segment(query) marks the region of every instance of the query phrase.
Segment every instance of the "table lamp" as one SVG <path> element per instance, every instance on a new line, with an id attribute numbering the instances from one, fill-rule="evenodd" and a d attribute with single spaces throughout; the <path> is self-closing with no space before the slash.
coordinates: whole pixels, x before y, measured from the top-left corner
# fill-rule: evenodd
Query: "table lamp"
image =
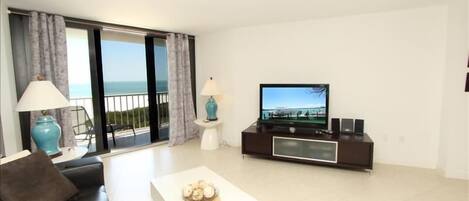
<path id="1" fill-rule="evenodd" d="M 217 110 L 217 104 L 213 96 L 221 94 L 220 93 L 220 91 L 219 91 L 215 81 L 214 81 L 212 77 L 210 77 L 210 79 L 206 81 L 201 93 L 202 96 L 208 96 L 210 97 L 205 105 L 207 114 L 207 120 L 210 121 L 215 121 L 218 119 L 216 114 Z"/>
<path id="2" fill-rule="evenodd" d="M 32 128 L 31 135 L 38 148 L 44 151 L 47 155 L 52 156 L 60 155 L 61 153 L 59 146 L 59 141 L 61 134 L 61 128 L 53 117 L 48 114 L 46 110 L 67 107 L 71 104 L 50 81 L 42 80 L 30 82 L 18 103 L 15 110 L 20 112 L 33 111 L 41 111 L 42 115 L 36 120 L 35 124 Z"/>

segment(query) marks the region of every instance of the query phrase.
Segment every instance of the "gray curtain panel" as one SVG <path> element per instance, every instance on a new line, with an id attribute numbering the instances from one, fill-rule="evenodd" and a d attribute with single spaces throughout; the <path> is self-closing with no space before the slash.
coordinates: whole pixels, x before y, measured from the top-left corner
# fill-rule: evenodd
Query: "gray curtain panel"
<path id="1" fill-rule="evenodd" d="M 29 28 L 30 18 L 29 16 L 15 15 L 10 15 L 9 19 L 10 21 L 10 28 L 12 44 L 13 61 L 15 72 L 15 77 L 17 94 L 19 99 L 25 90 L 30 81 L 30 79 L 33 75 L 31 61 L 31 52 L 30 39 Z"/>
<path id="2" fill-rule="evenodd" d="M 54 15 L 49 15 L 45 13 L 31 12 L 31 19 L 29 24 L 30 32 L 31 58 L 32 72 L 34 76 L 40 74 L 44 75 L 46 79 L 52 81 L 54 84 L 65 97 L 69 99 L 68 69 L 67 64 L 66 28 L 64 19 L 62 16 Z M 57 121 L 62 128 L 61 146 L 75 146 L 75 140 L 71 123 L 71 115 L 69 109 L 50 110 L 51 115 L 55 117 Z M 31 121 L 34 121 L 41 114 L 38 112 L 31 112 Z M 35 79 L 33 76 L 31 80 Z"/>
<path id="3" fill-rule="evenodd" d="M 3 130 L 2 126 L 1 115 L 0 116 L 0 158 L 3 158 L 1 157 L 6 156 L 5 151 L 4 145 L 3 134 Z M 1 80 L 0 78 L 0 82 L 1 84 Z M 1 104 L 1 100 L 0 102 Z"/>
<path id="4" fill-rule="evenodd" d="M 30 46 L 29 39 L 29 25 L 30 17 L 21 15 L 10 14 L 9 16 L 12 45 L 13 62 L 15 74 L 16 87 L 18 100 L 21 96 L 25 90 L 30 81 L 29 79 L 24 79 L 32 77 L 31 56 Z M 23 149 L 31 149 L 31 140 L 25 140 L 30 138 L 30 127 L 31 129 L 30 120 L 30 112 L 20 112 L 19 114 Z"/>
<path id="5" fill-rule="evenodd" d="M 3 136 L 3 132 L 1 120 L 1 115 L 0 118 L 0 158 L 7 155 L 5 153 L 4 143 Z"/>
<path id="6" fill-rule="evenodd" d="M 196 119 L 192 93 L 191 83 L 190 60 L 188 35 L 171 33 L 167 38 L 168 61 L 169 75 L 168 85 L 169 89 L 169 110 L 170 120 L 169 143 L 170 146 L 181 144 L 192 138 L 197 137 L 198 132 L 198 128 L 193 121 Z"/>
<path id="7" fill-rule="evenodd" d="M 36 76 L 40 74 L 53 83 L 65 97 L 69 98 L 67 58 L 66 37 L 66 29 L 64 17 L 55 15 L 49 15 L 45 13 L 31 12 L 31 16 L 26 19 L 19 17 L 11 19 L 12 44 L 18 95 L 21 96 L 30 81 L 36 80 Z M 62 128 L 62 137 L 60 143 L 61 146 L 74 146 L 75 142 L 74 135 L 71 126 L 71 117 L 70 112 L 66 109 L 57 109 L 55 110 L 49 110 L 50 114 L 54 117 Z M 31 112 L 29 119 L 31 125 L 33 125 L 37 117 L 41 115 L 40 112 Z M 32 141 L 31 146 L 34 151 L 35 147 Z"/>

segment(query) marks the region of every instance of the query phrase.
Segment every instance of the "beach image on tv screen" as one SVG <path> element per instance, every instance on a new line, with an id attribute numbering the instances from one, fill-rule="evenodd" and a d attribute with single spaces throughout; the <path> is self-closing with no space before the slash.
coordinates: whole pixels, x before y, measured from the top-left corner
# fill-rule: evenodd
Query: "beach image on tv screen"
<path id="1" fill-rule="evenodd" d="M 327 89 L 324 87 L 264 87 L 262 90 L 262 120 L 271 120 L 299 123 L 326 124 L 326 105 Z"/>

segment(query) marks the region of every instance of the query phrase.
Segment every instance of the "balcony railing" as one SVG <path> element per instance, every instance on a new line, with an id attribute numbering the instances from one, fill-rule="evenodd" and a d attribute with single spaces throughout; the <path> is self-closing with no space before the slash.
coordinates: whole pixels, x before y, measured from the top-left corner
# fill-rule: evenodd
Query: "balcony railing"
<path id="1" fill-rule="evenodd" d="M 105 108 L 107 124 L 112 124 L 131 125 L 135 128 L 144 128 L 149 126 L 149 111 L 148 94 L 125 94 L 121 95 L 105 96 Z M 158 124 L 160 128 L 169 126 L 169 98 L 167 92 L 161 92 L 157 94 L 158 120 Z M 72 98 L 70 101 L 72 105 L 85 107 L 92 120 L 93 108 L 92 98 Z"/>

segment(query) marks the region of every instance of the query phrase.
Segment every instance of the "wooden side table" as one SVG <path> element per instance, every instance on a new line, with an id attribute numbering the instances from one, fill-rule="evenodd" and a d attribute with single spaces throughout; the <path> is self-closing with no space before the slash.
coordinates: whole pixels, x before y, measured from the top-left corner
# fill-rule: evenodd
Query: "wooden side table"
<path id="1" fill-rule="evenodd" d="M 218 149 L 219 145 L 218 135 L 217 128 L 222 122 L 221 120 L 213 121 L 209 121 L 207 122 L 201 119 L 196 119 L 198 120 L 193 121 L 198 125 L 204 128 L 204 130 L 201 143 L 201 149 L 204 150 L 214 150 Z"/>
<path id="2" fill-rule="evenodd" d="M 84 147 L 64 147 L 60 148 L 62 152 L 62 155 L 54 158 L 52 160 L 53 163 L 59 163 L 82 158 L 88 151 L 88 149 Z"/>

